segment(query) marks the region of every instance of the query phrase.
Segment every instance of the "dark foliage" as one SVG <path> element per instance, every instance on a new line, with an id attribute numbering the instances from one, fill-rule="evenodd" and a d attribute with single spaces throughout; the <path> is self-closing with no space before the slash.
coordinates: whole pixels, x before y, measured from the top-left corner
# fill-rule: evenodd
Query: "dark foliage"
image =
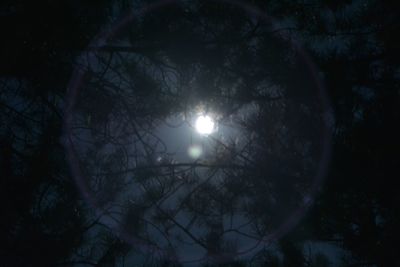
<path id="1" fill-rule="evenodd" d="M 400 7 L 390 1 L 249 1 L 245 2 L 211 1 L 174 1 L 157 6 L 157 1 L 4 1 L 0 3 L 0 27 L 2 34 L 0 61 L 0 266 L 186 266 L 178 260 L 188 251 L 196 251 L 205 266 L 400 266 L 398 248 L 400 213 L 397 182 L 399 161 L 400 81 L 399 51 Z M 168 141 L 164 126 L 192 131 L 192 117 L 198 112 L 214 114 L 220 131 L 202 140 L 206 156 L 190 161 L 177 152 L 179 147 L 187 145 L 185 134 L 176 134 L 175 141 Z M 323 141 L 332 134 L 330 163 L 324 182 L 314 182 L 324 150 Z M 135 15 L 99 45 L 93 41 L 100 32 L 113 29 L 131 10 Z M 242 256 L 241 238 L 261 242 L 261 246 Z M 320 78 L 325 87 L 327 98 L 321 97 L 317 82 Z M 70 83 L 76 69 L 80 71 L 80 83 Z M 146 11 L 140 9 L 155 3 L 155 7 Z M 309 67 L 315 63 L 315 74 Z M 75 87 L 77 94 L 70 96 Z"/>

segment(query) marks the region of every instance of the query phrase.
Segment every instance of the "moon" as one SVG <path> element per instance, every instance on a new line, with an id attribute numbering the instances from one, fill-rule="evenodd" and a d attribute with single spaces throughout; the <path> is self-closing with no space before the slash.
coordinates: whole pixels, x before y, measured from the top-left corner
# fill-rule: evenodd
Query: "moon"
<path id="1" fill-rule="evenodd" d="M 201 134 L 206 135 L 213 133 L 215 129 L 215 123 L 213 119 L 210 116 L 206 115 L 202 115 L 198 117 L 195 124 L 196 131 Z"/>

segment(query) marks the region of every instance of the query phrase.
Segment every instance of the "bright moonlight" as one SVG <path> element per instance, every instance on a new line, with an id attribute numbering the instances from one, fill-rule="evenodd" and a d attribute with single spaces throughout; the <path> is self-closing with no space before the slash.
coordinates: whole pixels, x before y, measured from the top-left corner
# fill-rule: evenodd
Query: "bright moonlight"
<path id="1" fill-rule="evenodd" d="M 204 115 L 202 115 L 198 117 L 195 124 L 195 127 L 198 133 L 205 135 L 211 134 L 215 129 L 215 124 L 213 120 L 210 116 Z"/>

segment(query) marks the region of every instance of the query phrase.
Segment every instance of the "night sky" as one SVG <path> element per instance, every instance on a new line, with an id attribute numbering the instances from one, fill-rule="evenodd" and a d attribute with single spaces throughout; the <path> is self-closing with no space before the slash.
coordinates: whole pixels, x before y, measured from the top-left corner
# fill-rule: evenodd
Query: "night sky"
<path id="1" fill-rule="evenodd" d="M 400 44 L 397 36 L 400 32 L 400 5 L 389 1 L 349 0 L 331 1 L 301 0 L 236 1 L 232 0 L 182 1 L 90 0 L 74 1 L 17 1 L 0 2 L 1 55 L 0 60 L 0 193 L 1 199 L 0 266 L 172 266 L 301 267 L 400 266 L 398 247 L 400 215 L 398 186 L 400 101 Z"/>

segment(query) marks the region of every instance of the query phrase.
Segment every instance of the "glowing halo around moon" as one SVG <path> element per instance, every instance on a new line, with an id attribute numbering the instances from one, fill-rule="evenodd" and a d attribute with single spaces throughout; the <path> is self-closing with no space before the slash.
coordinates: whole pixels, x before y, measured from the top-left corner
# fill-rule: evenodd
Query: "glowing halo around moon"
<path id="1" fill-rule="evenodd" d="M 85 84 L 85 72 L 81 70 L 81 67 L 77 67 L 72 76 L 70 82 L 66 102 L 64 121 L 64 140 L 63 144 L 65 148 L 70 169 L 80 191 L 83 197 L 96 212 L 103 214 L 103 206 L 99 205 L 98 195 L 93 193 L 80 168 L 79 159 L 79 154 L 76 149 L 73 138 L 74 108 L 79 92 Z M 244 247 L 238 246 L 238 251 L 234 253 L 241 257 L 257 249 L 261 245 L 265 244 L 267 247 L 273 240 L 278 240 L 296 225 L 305 215 L 307 210 L 312 204 L 315 197 L 319 192 L 327 173 L 331 150 L 331 132 L 327 125 L 324 125 L 322 133 L 322 147 L 319 158 L 318 165 L 314 178 L 310 186 L 309 193 L 304 202 L 300 203 L 298 208 L 293 211 L 287 218 L 283 218 L 281 223 L 264 236 L 261 236 L 254 247 Z M 133 22 L 137 15 L 132 12 L 118 21 L 105 31 L 100 33 L 91 43 L 90 47 L 94 47 L 94 50 L 89 50 L 89 57 L 87 50 L 82 55 L 82 59 L 88 59 L 95 64 L 97 50 L 101 51 L 102 48 L 115 33 L 120 31 Z M 307 70 L 310 73 L 317 91 L 318 98 L 321 102 L 320 106 L 321 110 L 327 112 L 331 110 L 330 102 L 324 86 L 318 75 L 318 70 L 304 50 L 294 42 L 292 44 L 292 38 L 287 38 L 295 51 L 299 53 L 300 59 L 304 63 Z M 151 243 L 137 237 L 129 231 L 122 227 L 115 226 L 109 222 L 113 220 L 108 214 L 105 219 L 101 218 L 103 222 L 110 226 L 122 239 L 130 244 L 137 246 L 141 250 L 145 250 L 152 254 L 157 253 L 167 254 L 170 259 L 176 261 L 177 258 L 166 253 L 163 247 L 156 246 Z M 220 124 L 216 122 L 214 118 L 206 115 L 199 108 L 190 113 L 190 124 L 198 134 L 205 136 L 209 135 L 217 131 L 222 131 Z M 245 4 L 241 5 L 239 1 L 232 1 L 232 5 L 241 7 L 248 12 L 253 17 L 258 17 L 274 25 L 273 19 L 257 9 Z M 193 159 L 199 159 L 203 153 L 203 147 L 199 145 L 192 145 L 187 150 L 188 155 Z M 175 0 L 169 1 L 160 0 L 149 6 L 141 13 L 146 13 L 153 10 L 159 9 L 172 3 L 179 2 Z M 178 260 L 183 264 L 204 261 L 208 257 L 195 254 L 190 257 Z M 229 2 L 232 0 L 220 0 L 224 2 Z M 207 142 L 200 138 L 201 142 Z M 224 255 L 218 255 L 222 259 Z M 195 114 L 199 115 L 194 117 Z"/>
<path id="2" fill-rule="evenodd" d="M 208 135 L 214 132 L 215 130 L 215 123 L 214 121 L 210 116 L 206 115 L 201 115 L 197 117 L 195 124 L 195 128 L 197 132 L 203 135 Z"/>

